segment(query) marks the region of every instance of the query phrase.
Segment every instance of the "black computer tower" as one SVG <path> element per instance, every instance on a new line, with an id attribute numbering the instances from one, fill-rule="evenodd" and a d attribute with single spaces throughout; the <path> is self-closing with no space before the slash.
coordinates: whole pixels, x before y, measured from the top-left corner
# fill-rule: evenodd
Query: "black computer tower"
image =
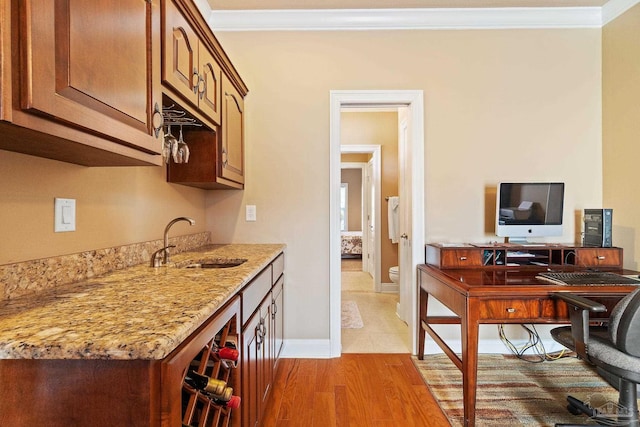
<path id="1" fill-rule="evenodd" d="M 612 247 L 612 209 L 584 209 L 584 230 L 583 245 L 590 247 Z"/>

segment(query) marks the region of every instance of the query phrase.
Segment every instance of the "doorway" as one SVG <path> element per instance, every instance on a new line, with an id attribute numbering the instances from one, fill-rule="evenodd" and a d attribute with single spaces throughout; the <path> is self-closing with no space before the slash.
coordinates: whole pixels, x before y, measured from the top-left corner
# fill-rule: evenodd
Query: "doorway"
<path id="1" fill-rule="evenodd" d="M 331 91 L 330 96 L 330 231 L 330 357 L 339 357 L 341 353 L 341 289 L 340 194 L 341 148 L 340 137 L 341 110 L 346 107 L 372 108 L 381 107 L 388 108 L 393 106 L 406 111 L 407 125 L 407 145 L 410 155 L 406 155 L 400 167 L 406 170 L 407 174 L 404 180 L 409 182 L 410 188 L 400 189 L 401 194 L 407 194 L 407 199 L 403 205 L 410 214 L 400 213 L 400 227 L 403 237 L 400 251 L 400 265 L 412 266 L 400 274 L 401 306 L 403 302 L 408 308 L 409 341 L 413 355 L 417 350 L 417 309 L 418 293 L 415 285 L 417 278 L 415 265 L 424 262 L 424 130 L 423 91 Z"/>

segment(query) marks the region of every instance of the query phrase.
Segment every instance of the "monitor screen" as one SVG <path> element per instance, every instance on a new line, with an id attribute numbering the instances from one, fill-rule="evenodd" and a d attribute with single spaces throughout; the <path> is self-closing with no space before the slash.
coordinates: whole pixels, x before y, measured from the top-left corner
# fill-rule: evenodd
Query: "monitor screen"
<path id="1" fill-rule="evenodd" d="M 503 237 L 511 237 L 518 238 L 556 236 L 562 236 L 562 231 L 564 192 L 564 183 L 500 183 L 498 187 L 496 209 L 496 235 Z"/>

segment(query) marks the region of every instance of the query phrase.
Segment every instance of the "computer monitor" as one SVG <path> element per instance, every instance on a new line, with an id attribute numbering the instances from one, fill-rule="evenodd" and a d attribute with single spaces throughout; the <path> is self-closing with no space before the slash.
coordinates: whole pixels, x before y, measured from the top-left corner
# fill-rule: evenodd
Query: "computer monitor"
<path id="1" fill-rule="evenodd" d="M 519 241 L 526 242 L 527 237 L 545 237 L 562 236 L 563 230 L 564 183 L 552 182 L 539 182 L 533 183 L 523 182 L 517 183 L 500 183 L 498 187 L 496 205 L 496 236 L 507 237 L 512 241 Z"/>

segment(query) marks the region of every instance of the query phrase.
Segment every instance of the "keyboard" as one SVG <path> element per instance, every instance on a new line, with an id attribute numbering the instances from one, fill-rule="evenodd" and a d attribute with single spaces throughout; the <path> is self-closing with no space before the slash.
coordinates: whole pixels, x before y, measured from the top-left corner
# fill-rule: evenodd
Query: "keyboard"
<path id="1" fill-rule="evenodd" d="M 626 285 L 633 284 L 640 285 L 640 279 L 636 278 L 633 278 L 610 272 L 542 272 L 535 277 L 539 279 L 556 284 L 567 285 Z"/>

